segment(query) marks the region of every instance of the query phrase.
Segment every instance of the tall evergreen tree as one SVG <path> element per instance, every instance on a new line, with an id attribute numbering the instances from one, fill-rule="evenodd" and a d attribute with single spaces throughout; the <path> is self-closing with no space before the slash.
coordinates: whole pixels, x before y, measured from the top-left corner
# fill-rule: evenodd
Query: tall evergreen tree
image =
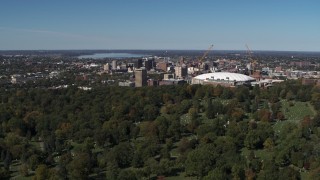
<path id="1" fill-rule="evenodd" d="M 213 100 L 209 99 L 208 98 L 207 103 L 206 115 L 208 119 L 213 119 L 215 115 L 214 112 L 214 108 L 212 102 L 212 101 Z"/>

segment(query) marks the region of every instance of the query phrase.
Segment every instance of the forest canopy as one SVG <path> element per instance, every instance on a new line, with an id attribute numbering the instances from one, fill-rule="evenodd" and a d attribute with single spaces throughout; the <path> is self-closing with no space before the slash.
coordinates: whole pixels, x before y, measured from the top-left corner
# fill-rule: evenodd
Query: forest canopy
<path id="1" fill-rule="evenodd" d="M 36 179 L 143 179 L 167 177 L 176 177 L 210 179 L 292 179 L 310 178 L 319 180 L 320 154 L 320 87 L 303 85 L 298 81 L 287 81 L 267 89 L 242 86 L 232 88 L 197 85 L 187 85 L 133 88 L 111 86 L 107 87 L 96 87 L 88 92 L 71 86 L 65 89 L 20 88 L 1 89 L 0 120 L 0 149 L 1 155 L 0 178 L 25 177 Z"/>

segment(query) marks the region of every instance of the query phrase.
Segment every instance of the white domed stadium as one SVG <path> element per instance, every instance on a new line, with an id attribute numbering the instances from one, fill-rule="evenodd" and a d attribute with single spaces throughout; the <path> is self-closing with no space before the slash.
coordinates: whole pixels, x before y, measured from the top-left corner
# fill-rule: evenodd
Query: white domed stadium
<path id="1" fill-rule="evenodd" d="M 208 84 L 217 85 L 219 84 L 225 86 L 233 86 L 247 84 L 251 84 L 251 82 L 255 81 L 255 79 L 249 76 L 243 74 L 226 72 L 216 72 L 212 73 L 202 74 L 197 76 L 192 79 L 192 84 Z"/>

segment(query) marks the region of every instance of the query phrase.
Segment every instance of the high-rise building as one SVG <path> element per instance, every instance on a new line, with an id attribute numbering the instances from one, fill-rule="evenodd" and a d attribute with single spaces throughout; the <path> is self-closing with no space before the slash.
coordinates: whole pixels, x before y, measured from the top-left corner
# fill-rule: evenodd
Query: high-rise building
<path id="1" fill-rule="evenodd" d="M 144 62 L 144 66 L 146 69 L 148 71 L 156 67 L 155 59 L 153 58 L 152 58 L 148 57 L 150 58 L 145 58 Z"/>
<path id="2" fill-rule="evenodd" d="M 146 69 L 136 69 L 135 72 L 135 87 L 138 87 L 147 86 L 147 73 Z"/>
<path id="3" fill-rule="evenodd" d="M 179 61 L 180 65 L 184 64 L 185 62 L 185 58 L 181 56 Z"/>
<path id="4" fill-rule="evenodd" d="M 147 71 L 148 69 L 148 72 L 151 68 L 152 70 L 152 64 L 153 66 L 152 62 L 153 63 L 151 59 L 147 59 L 144 61 L 144 65 Z"/>
<path id="5" fill-rule="evenodd" d="M 135 63 L 135 68 L 141 68 L 142 66 L 142 59 L 138 59 Z"/>
<path id="6" fill-rule="evenodd" d="M 110 71 L 111 69 L 110 65 L 111 64 L 107 63 L 102 67 L 104 67 L 104 71 Z"/>
<path id="7" fill-rule="evenodd" d="M 117 69 L 117 62 L 118 61 L 114 60 L 112 62 L 112 68 L 113 70 Z"/>
<path id="8" fill-rule="evenodd" d="M 176 78 L 185 78 L 187 75 L 188 71 L 186 66 L 184 65 L 180 66 L 176 66 L 175 68 L 175 72 Z"/>

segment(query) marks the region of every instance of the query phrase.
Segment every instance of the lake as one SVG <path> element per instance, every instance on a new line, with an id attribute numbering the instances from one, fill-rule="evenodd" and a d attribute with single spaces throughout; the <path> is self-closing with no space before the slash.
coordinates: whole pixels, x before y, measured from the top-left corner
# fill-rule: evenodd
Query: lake
<path id="1" fill-rule="evenodd" d="M 82 55 L 77 57 L 81 59 L 84 58 L 91 58 L 95 59 L 112 58 L 120 59 L 123 58 L 136 58 L 150 56 L 150 55 L 137 54 L 127 53 L 94 53 L 96 54 L 88 55 Z"/>

